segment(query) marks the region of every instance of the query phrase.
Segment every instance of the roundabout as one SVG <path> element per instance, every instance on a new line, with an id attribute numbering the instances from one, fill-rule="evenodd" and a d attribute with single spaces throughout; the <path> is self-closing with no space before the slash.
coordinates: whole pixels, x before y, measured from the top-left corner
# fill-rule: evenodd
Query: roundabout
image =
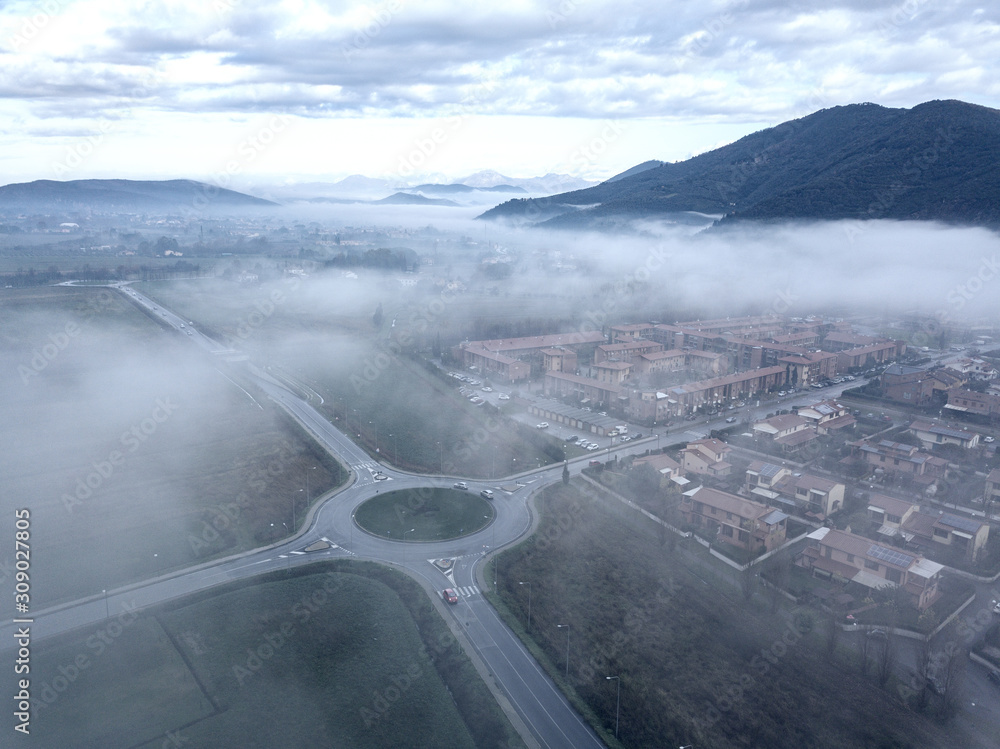
<path id="1" fill-rule="evenodd" d="M 439 542 L 468 536 L 481 530 L 495 520 L 496 512 L 491 503 L 467 491 L 438 487 L 420 487 L 393 491 L 370 498 L 359 505 L 353 516 L 359 528 L 374 536 L 394 541 L 421 542 Z"/>

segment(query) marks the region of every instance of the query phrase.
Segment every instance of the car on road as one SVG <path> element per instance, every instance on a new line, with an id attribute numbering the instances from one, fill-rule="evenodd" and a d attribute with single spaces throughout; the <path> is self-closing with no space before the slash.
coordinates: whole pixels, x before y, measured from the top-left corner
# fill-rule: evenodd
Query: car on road
<path id="1" fill-rule="evenodd" d="M 601 461 L 599 460 L 593 459 L 589 461 L 588 465 L 591 467 L 599 466 L 601 465 Z"/>
<path id="2" fill-rule="evenodd" d="M 482 392 L 493 392 L 492 388 L 488 386 L 483 386 L 481 389 Z"/>
<path id="3" fill-rule="evenodd" d="M 458 596 L 454 590 L 450 588 L 445 588 L 442 593 L 442 596 L 445 601 L 450 604 L 457 604 L 458 600 Z"/>
<path id="4" fill-rule="evenodd" d="M 510 395 L 505 393 L 501 393 L 497 396 L 499 400 L 508 400 L 510 399 Z"/>
<path id="5" fill-rule="evenodd" d="M 542 422 L 536 425 L 537 430 L 538 429 L 545 429 L 549 427 L 549 424 L 546 422 Z"/>
<path id="6" fill-rule="evenodd" d="M 453 484 L 453 489 L 464 490 L 468 490 L 468 485 L 465 481 L 460 481 Z"/>
<path id="7" fill-rule="evenodd" d="M 727 417 L 725 421 L 727 423 L 735 423 L 737 419 L 734 417 Z"/>
<path id="8" fill-rule="evenodd" d="M 488 500 L 494 500 L 494 493 L 490 489 L 485 489 L 480 492 L 480 496 Z"/>

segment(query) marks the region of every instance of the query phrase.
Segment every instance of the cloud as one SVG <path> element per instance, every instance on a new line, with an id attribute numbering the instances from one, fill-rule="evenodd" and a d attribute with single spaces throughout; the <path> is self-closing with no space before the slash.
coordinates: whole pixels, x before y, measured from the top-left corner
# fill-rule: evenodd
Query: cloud
<path id="1" fill-rule="evenodd" d="M 683 119 L 690 127 L 704 122 L 777 123 L 828 106 L 868 100 L 890 106 L 910 106 L 932 98 L 961 98 L 994 107 L 1000 100 L 1000 86 L 989 73 L 1000 51 L 1000 8 L 979 6 L 971 0 L 876 2 L 849 0 L 823 4 L 769 0 L 720 0 L 705 2 L 534 0 L 497 5 L 468 2 L 385 0 L 380 3 L 327 3 L 314 0 L 219 0 L 215 3 L 149 2 L 122 7 L 107 0 L 12 4 L 0 11 L 0 44 L 6 51 L 0 71 L 0 113 L 16 111 L 35 121 L 61 117 L 120 117 L 123 110 L 153 128 L 162 113 L 227 118 L 254 112 L 280 112 L 306 118 L 442 118 L 462 115 L 601 118 L 605 117 Z M 140 97 L 128 93 L 142 86 Z"/>

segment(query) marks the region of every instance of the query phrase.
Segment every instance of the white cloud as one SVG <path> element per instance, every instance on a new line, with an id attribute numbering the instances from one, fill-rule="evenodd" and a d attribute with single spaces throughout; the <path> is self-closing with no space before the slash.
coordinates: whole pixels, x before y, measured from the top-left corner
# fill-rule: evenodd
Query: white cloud
<path id="1" fill-rule="evenodd" d="M 960 98 L 989 106 L 1000 104 L 1000 87 L 993 73 L 1000 55 L 1000 10 L 970 0 L 889 2 L 841 0 L 817 9 L 811 1 L 739 0 L 698 3 L 640 0 L 627 4 L 607 0 L 504 3 L 386 0 L 381 3 L 241 0 L 117 3 L 106 0 L 43 0 L 0 8 L 0 115 L 20 126 L 1 140 L 9 173 L 29 178 L 38 168 L 30 155 L 52 150 L 44 132 L 59 131 L 66 120 L 95 130 L 102 119 L 129 119 L 128 138 L 106 153 L 134 153 L 136 144 L 170 140 L 174 132 L 204 129 L 218 139 L 240 142 L 232 118 L 273 111 L 301 119 L 304 132 L 322 131 L 329 142 L 357 136 L 356 119 L 383 120 L 392 144 L 363 137 L 353 142 L 351 155 L 381 162 L 432 121 L 477 114 L 477 133 L 502 147 L 479 148 L 498 160 L 484 165 L 461 139 L 435 151 L 433 170 L 466 173 L 483 166 L 504 170 L 586 136 L 572 121 L 642 118 L 636 133 L 662 132 L 662 140 L 611 149 L 605 159 L 587 162 L 588 176 L 607 176 L 647 158 L 677 158 L 730 137 L 729 132 L 699 137 L 707 123 L 743 132 L 803 115 L 820 107 L 863 101 L 907 107 L 932 98 Z M 155 160 L 156 153 L 174 149 L 167 144 L 145 157 L 116 163 L 121 173 L 193 172 L 200 166 L 193 156 L 167 164 Z M 305 141 L 286 153 L 286 170 L 309 174 L 325 163 L 323 142 Z M 538 128 L 517 127 L 526 142 L 514 145 L 505 131 L 511 114 L 535 120 Z M 370 169 L 330 165 L 333 175 Z M 541 159 L 537 172 L 560 159 Z M 8 154 L 16 142 L 20 156 Z"/>

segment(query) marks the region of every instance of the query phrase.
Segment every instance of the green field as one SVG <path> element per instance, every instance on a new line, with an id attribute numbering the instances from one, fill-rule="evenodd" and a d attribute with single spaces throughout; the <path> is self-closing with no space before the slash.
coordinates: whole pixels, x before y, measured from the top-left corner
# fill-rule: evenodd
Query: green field
<path id="1" fill-rule="evenodd" d="M 712 574 L 710 557 L 701 552 L 689 554 L 683 541 L 673 552 L 652 524 L 592 487 L 574 482 L 567 486 L 558 484 L 544 491 L 539 503 L 542 521 L 533 537 L 499 557 L 500 609 L 559 683 L 567 685 L 564 672 L 569 641 L 569 689 L 583 711 L 590 714 L 612 746 L 616 708 L 616 684 L 606 676 L 621 676 L 620 739 L 623 746 L 672 746 L 825 748 L 938 747 L 957 745 L 940 726 L 906 708 L 894 693 L 861 676 L 852 653 L 826 654 L 821 620 L 803 610 L 771 612 L 766 600 L 745 601 L 733 581 Z M 519 582 L 531 582 L 531 628 L 527 628 L 529 587 Z M 798 623 L 813 621 L 811 629 Z"/>
<path id="2" fill-rule="evenodd" d="M 423 488 L 394 491 L 374 497 L 361 504 L 355 512 L 356 522 L 367 532 L 386 538 L 409 541 L 440 541 L 474 533 L 492 521 L 495 516 L 495 510 L 490 502 L 468 491 L 437 488 Z"/>
<path id="3" fill-rule="evenodd" d="M 36 647 L 32 667 L 35 700 L 52 699 L 36 712 L 32 745 L 56 747 L 142 747 L 156 749 L 167 744 L 200 747 L 258 747 L 332 746 L 356 749 L 391 747 L 523 747 L 424 591 L 400 573 L 368 563 L 336 562 L 199 594 L 137 616 L 125 615 L 119 628 L 113 611 L 110 624 Z"/>
<path id="4" fill-rule="evenodd" d="M 32 603 L 35 608 L 85 596 L 277 540 L 303 521 L 308 503 L 345 480 L 345 472 L 282 411 L 266 400 L 255 402 L 230 381 L 240 376 L 137 310 L 119 293 L 99 288 L 39 287 L 0 290 L 0 406 L 5 417 L 0 432 L 4 487 L 2 531 L 10 526 L 14 508 L 29 508 L 32 518 Z"/>

